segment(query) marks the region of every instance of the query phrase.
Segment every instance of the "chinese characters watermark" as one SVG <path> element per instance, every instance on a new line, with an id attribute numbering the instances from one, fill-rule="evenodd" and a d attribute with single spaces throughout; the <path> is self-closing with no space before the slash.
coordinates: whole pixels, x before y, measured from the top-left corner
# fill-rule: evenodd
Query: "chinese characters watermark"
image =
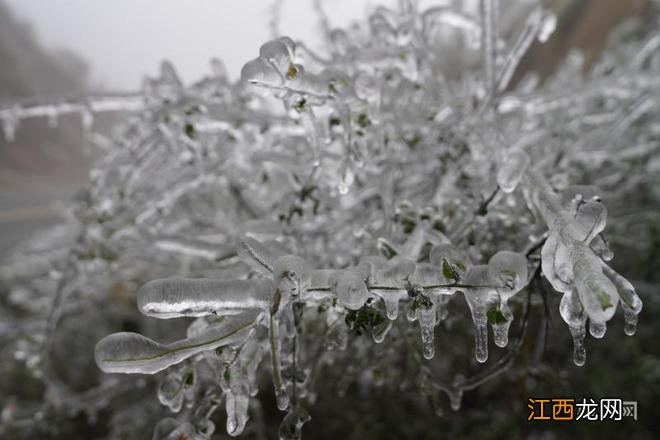
<path id="1" fill-rule="evenodd" d="M 627 417 L 637 421 L 637 401 L 625 401 L 615 398 L 604 398 L 597 401 L 584 398 L 580 401 L 570 398 L 537 399 L 529 398 L 527 406 L 530 412 L 527 420 L 534 420 L 577 421 L 581 420 L 594 421 L 598 421 L 611 420 L 620 421 Z"/>

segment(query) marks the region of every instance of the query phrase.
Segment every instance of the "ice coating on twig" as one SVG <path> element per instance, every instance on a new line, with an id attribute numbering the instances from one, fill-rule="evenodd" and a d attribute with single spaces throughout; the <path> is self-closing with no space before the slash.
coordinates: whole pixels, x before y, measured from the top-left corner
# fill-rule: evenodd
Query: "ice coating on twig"
<path id="1" fill-rule="evenodd" d="M 201 352 L 236 343 L 246 339 L 259 313 L 254 311 L 226 317 L 219 323 L 210 327 L 199 335 L 168 344 L 161 344 L 137 333 L 117 333 L 107 336 L 97 343 L 95 351 L 96 364 L 104 371 L 108 373 L 131 373 L 154 374 Z"/>
<path id="2" fill-rule="evenodd" d="M 138 294 L 138 307 L 143 314 L 163 319 L 182 317 L 196 317 L 215 314 L 219 315 L 240 313 L 247 310 L 268 310 L 275 287 L 272 281 L 264 279 L 242 280 L 188 279 L 164 279 L 150 282 L 141 288 Z"/>

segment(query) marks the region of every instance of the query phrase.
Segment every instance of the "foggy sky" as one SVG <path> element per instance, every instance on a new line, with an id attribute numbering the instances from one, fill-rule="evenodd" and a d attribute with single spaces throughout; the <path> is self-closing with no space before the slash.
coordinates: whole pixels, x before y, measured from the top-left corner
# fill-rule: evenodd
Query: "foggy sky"
<path id="1" fill-rule="evenodd" d="M 209 71 L 209 61 L 213 56 L 224 60 L 230 77 L 237 78 L 244 63 L 258 55 L 258 47 L 270 37 L 268 25 L 272 0 L 69 0 L 5 0 L 21 20 L 30 23 L 40 42 L 47 48 L 68 48 L 84 58 L 90 66 L 92 83 L 113 90 L 137 90 L 144 74 L 155 74 L 161 59 L 171 59 L 186 83 L 193 82 Z M 318 42 L 318 20 L 313 11 L 311 0 L 286 0 L 284 4 L 280 25 L 281 33 L 308 42 Z M 333 26 L 345 26 L 352 20 L 362 17 L 369 6 L 379 2 L 372 0 L 334 0 L 323 2 Z"/>

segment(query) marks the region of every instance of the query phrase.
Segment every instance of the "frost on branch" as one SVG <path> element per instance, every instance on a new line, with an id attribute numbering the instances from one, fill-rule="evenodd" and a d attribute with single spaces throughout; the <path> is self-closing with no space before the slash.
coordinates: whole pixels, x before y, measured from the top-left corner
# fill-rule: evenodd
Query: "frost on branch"
<path id="1" fill-rule="evenodd" d="M 109 398 L 90 400 L 53 376 L 55 360 L 68 354 L 57 341 L 80 338 L 69 322 L 96 319 L 85 329 L 97 342 L 94 359 L 103 372 L 156 374 L 158 399 L 172 414 L 155 425 L 154 438 L 210 438 L 222 407 L 226 431 L 234 436 L 258 430 L 263 423 L 258 397 L 265 394 L 262 372 L 267 374 L 281 415 L 280 438 L 300 438 L 313 404 L 323 398 L 318 383 L 331 381 L 340 395 L 353 384 L 414 392 L 441 412 L 446 394 L 452 409 L 459 410 L 462 396 L 513 365 L 527 337 L 530 309 L 546 303 L 546 283 L 562 295 L 559 305 L 547 313 L 563 319 L 569 330 L 548 340 L 558 346 L 573 338 L 575 365 L 586 364 L 587 333 L 603 339 L 608 324 L 622 310 L 625 334 L 633 335 L 643 304 L 632 283 L 616 272 L 610 240 L 626 233 L 625 215 L 607 215 L 643 182 L 657 175 L 658 102 L 657 79 L 660 72 L 657 35 L 613 36 L 604 54 L 584 76 L 581 55 L 572 53 L 555 73 L 541 83 L 532 73 L 514 83 L 519 63 L 535 41 L 547 41 L 558 19 L 538 1 L 504 8 L 497 1 L 485 0 L 478 12 L 447 5 L 424 10 L 404 0 L 398 9 L 376 8 L 366 22 L 350 29 L 323 29 L 327 50 L 320 54 L 285 36 L 266 42 L 241 71 L 241 81 L 231 82 L 221 63 L 214 59 L 208 76 L 187 87 L 169 62 L 134 95 L 91 97 L 77 101 L 13 103 L 0 109 L 4 131 L 10 139 L 23 119 L 77 113 L 86 118 L 114 108 L 132 112 L 110 140 L 92 136 L 97 148 L 89 185 L 70 208 L 68 226 L 52 230 L 26 246 L 0 269 L 8 287 L 7 306 L 23 314 L 9 323 L 6 352 L 25 365 L 64 408 L 92 415 L 109 406 Z M 130 374 L 102 376 L 92 393 L 117 396 L 134 387 Z M 3 424 L 22 427 L 22 413 L 9 416 Z M 116 439 L 126 424 L 112 422 Z M 140 404 L 130 402 L 124 411 L 140 411 Z"/>

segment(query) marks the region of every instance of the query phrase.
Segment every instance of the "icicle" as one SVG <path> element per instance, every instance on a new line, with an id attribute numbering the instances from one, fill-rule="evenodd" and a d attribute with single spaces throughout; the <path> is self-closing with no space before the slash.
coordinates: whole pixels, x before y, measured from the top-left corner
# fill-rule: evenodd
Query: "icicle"
<path id="1" fill-rule="evenodd" d="M 626 305 L 623 305 L 624 319 L 625 320 L 624 325 L 624 333 L 629 336 L 633 336 L 636 332 L 636 330 L 638 319 L 638 312 L 636 312 L 631 308 Z"/>
<path id="2" fill-rule="evenodd" d="M 465 283 L 474 286 L 485 286 L 487 287 L 469 288 L 462 289 L 467 302 L 470 309 L 475 327 L 475 355 L 478 362 L 482 363 L 486 362 L 488 355 L 488 331 L 487 327 L 488 319 L 488 311 L 500 304 L 499 294 L 492 288 L 487 286 L 494 281 L 489 276 L 488 266 L 483 265 L 472 267 L 466 276 Z"/>
<path id="3" fill-rule="evenodd" d="M 586 333 L 585 323 L 587 318 L 585 314 L 584 309 L 575 291 L 571 290 L 563 295 L 560 305 L 560 314 L 564 320 L 568 325 L 574 344 L 573 360 L 576 366 L 583 366 L 586 361 L 586 350 L 584 346 L 584 340 Z"/>
<path id="4" fill-rule="evenodd" d="M 583 366 L 586 361 L 586 349 L 584 345 L 584 341 L 586 333 L 586 330 L 584 325 L 577 327 L 569 326 L 574 345 L 573 359 L 575 366 Z"/>
<path id="5" fill-rule="evenodd" d="M 449 392 L 448 391 L 448 395 L 450 400 L 450 405 L 452 409 L 452 410 L 456 411 L 460 410 L 463 394 L 463 389 L 458 387 Z"/>
<path id="6" fill-rule="evenodd" d="M 416 314 L 417 319 L 420 325 L 423 354 L 425 359 L 432 359 L 434 356 L 434 331 L 436 323 L 436 310 L 434 305 L 428 308 L 422 306 L 417 309 Z"/>
<path id="7" fill-rule="evenodd" d="M 247 384 L 241 384 L 236 386 L 232 386 L 231 390 L 226 395 L 226 411 L 227 415 L 226 428 L 227 433 L 232 436 L 237 436 L 242 434 L 249 418 L 248 413 L 249 396 L 247 392 Z"/>
<path id="8" fill-rule="evenodd" d="M 436 322 L 440 322 L 446 319 L 449 311 L 447 305 L 451 297 L 450 295 L 444 294 L 437 297 L 437 303 L 436 307 L 437 315 Z"/>
<path id="9" fill-rule="evenodd" d="M 589 331 L 592 337 L 599 339 L 603 338 L 606 332 L 606 323 L 602 322 L 595 322 L 597 321 L 590 320 L 589 325 Z"/>
<path id="10" fill-rule="evenodd" d="M 417 319 L 417 315 L 415 310 L 412 306 L 412 301 L 407 308 L 406 311 L 406 317 L 407 321 L 412 322 L 413 322 Z"/>
<path id="11" fill-rule="evenodd" d="M 372 329 L 372 337 L 375 343 L 379 344 L 383 342 L 386 336 L 392 327 L 392 323 L 389 319 L 384 321 Z"/>
<path id="12" fill-rule="evenodd" d="M 487 320 L 480 318 L 474 320 L 475 328 L 475 357 L 478 362 L 483 363 L 487 362 L 488 356 L 488 333 L 486 324 Z"/>
<path id="13" fill-rule="evenodd" d="M 491 326 L 493 333 L 495 345 L 501 348 L 508 346 L 508 338 L 509 328 L 513 318 L 512 314 L 507 303 L 503 298 L 498 311 L 496 311 L 495 316 L 491 321 Z"/>
<path id="14" fill-rule="evenodd" d="M 399 310 L 399 301 L 401 296 L 393 292 L 392 294 L 384 293 L 382 296 L 385 306 L 387 316 L 389 320 L 395 320 L 398 318 Z"/>
<path id="15" fill-rule="evenodd" d="M 277 408 L 284 412 L 289 406 L 289 399 L 283 379 L 282 375 L 281 352 L 281 345 L 279 324 L 279 320 L 274 313 L 270 315 L 269 334 L 271 357 L 272 373 L 275 391 Z"/>

